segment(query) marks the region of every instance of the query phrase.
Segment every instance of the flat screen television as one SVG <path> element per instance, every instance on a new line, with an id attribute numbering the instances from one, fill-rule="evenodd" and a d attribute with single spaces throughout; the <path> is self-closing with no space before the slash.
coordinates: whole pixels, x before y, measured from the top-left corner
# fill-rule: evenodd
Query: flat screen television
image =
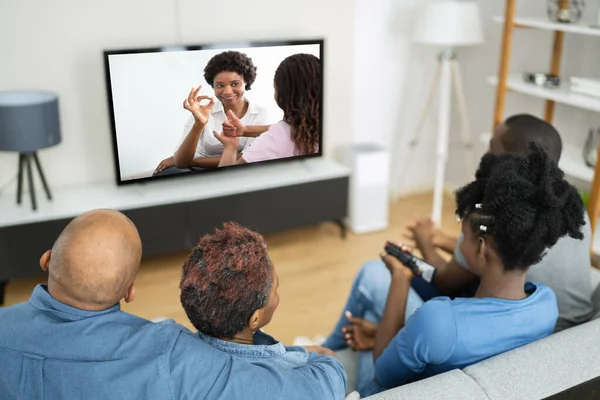
<path id="1" fill-rule="evenodd" d="M 239 43 L 221 43 L 112 50 L 104 50 L 104 59 L 108 104 L 111 124 L 117 184 L 123 184 L 231 169 L 246 168 L 251 165 L 288 161 L 301 158 L 322 156 L 323 74 L 324 40 L 317 39 Z"/>

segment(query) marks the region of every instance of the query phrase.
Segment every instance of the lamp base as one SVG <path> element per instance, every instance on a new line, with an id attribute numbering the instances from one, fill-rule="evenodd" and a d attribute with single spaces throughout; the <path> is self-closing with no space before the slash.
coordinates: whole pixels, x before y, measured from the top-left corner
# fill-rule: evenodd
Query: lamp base
<path id="1" fill-rule="evenodd" d="M 35 163 L 48 199 L 49 200 L 53 200 L 48 186 L 36 152 L 32 152 L 30 153 L 20 153 L 19 156 L 18 181 L 17 198 L 17 204 L 21 204 L 22 200 L 23 178 L 23 174 L 25 167 L 27 170 L 27 174 L 30 196 L 33 210 L 37 211 L 37 206 L 31 162 L 32 158 Z"/>

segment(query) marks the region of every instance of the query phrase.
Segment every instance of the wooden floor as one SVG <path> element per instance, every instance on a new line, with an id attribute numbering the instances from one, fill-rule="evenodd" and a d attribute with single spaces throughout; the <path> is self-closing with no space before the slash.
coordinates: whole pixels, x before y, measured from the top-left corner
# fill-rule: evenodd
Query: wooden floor
<path id="1" fill-rule="evenodd" d="M 327 335 L 341 312 L 354 276 L 364 262 L 378 257 L 386 240 L 398 240 L 405 225 L 415 216 L 423 216 L 430 213 L 432 197 L 428 194 L 408 197 L 393 204 L 390 210 L 390 225 L 387 230 L 369 234 L 357 235 L 350 233 L 344 241 L 340 236 L 339 227 L 332 223 L 325 223 L 315 226 L 287 231 L 267 236 L 269 252 L 280 278 L 280 305 L 271 323 L 264 329 L 285 344 L 291 344 L 296 336 Z M 137 294 L 134 302 L 122 305 L 124 310 L 149 319 L 161 316 L 172 318 L 182 324 L 192 328 L 179 302 L 179 290 L 180 268 L 187 254 L 179 253 L 163 257 L 144 260 L 136 282 Z M 14 280 L 7 286 L 6 305 L 14 304 L 28 299 L 34 286 L 45 279 L 43 275 L 36 278 Z M 445 231 L 458 234 L 459 228 L 454 219 L 454 200 L 447 196 L 444 201 L 444 219 L 442 225 Z"/>

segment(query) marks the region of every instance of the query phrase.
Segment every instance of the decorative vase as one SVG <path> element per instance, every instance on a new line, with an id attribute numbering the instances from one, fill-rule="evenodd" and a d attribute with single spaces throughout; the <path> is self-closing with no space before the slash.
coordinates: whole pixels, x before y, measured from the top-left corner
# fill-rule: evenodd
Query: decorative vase
<path id="1" fill-rule="evenodd" d="M 598 144 L 600 137 L 600 127 L 598 128 L 590 128 L 584 147 L 583 152 L 583 157 L 586 165 L 593 168 L 597 161 L 597 152 Z"/>
<path id="2" fill-rule="evenodd" d="M 585 0 L 547 0 L 547 14 L 550 20 L 554 22 L 567 23 L 576 23 L 581 19 L 585 5 Z"/>

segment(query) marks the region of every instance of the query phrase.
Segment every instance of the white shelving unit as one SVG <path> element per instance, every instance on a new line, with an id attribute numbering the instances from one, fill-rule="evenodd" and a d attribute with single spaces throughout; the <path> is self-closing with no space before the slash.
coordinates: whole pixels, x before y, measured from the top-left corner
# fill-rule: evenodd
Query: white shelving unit
<path id="1" fill-rule="evenodd" d="M 562 54 L 563 38 L 564 33 L 600 37 L 600 27 L 596 27 L 582 24 L 556 23 L 545 18 L 525 17 L 514 17 L 515 7 L 515 0 L 506 0 L 506 17 L 498 16 L 493 20 L 504 25 L 502 55 L 501 61 L 500 74 L 506 77 L 506 87 L 501 89 L 508 91 L 534 97 L 548 101 L 594 112 L 600 112 L 600 99 L 572 92 L 569 88 L 569 83 L 565 78 L 559 87 L 554 89 L 541 87 L 524 81 L 522 74 L 509 73 L 509 65 L 506 57 L 510 57 L 512 34 L 512 28 L 525 28 L 545 30 L 554 33 L 554 45 L 551 70 L 554 74 L 560 71 L 560 62 Z M 596 190 L 600 181 L 600 177 L 595 177 L 594 169 L 587 166 L 584 161 L 581 148 L 563 142 L 563 152 L 559 165 L 566 175 L 591 183 L 592 191 Z M 600 236 L 595 232 L 592 245 L 592 251 L 596 254 L 600 254 Z M 499 121 L 504 102 L 503 98 L 501 103 L 497 103 L 495 122 Z M 499 80 L 497 76 L 487 77 L 487 83 L 498 87 Z M 596 214 L 597 202 L 588 207 L 590 214 Z M 479 138 L 489 142 L 490 134 L 482 134 Z M 600 227 L 600 218 L 596 226 Z M 591 218 L 597 218 L 599 215 L 595 215 Z"/>
<path id="2" fill-rule="evenodd" d="M 551 100 L 558 103 L 578 108 L 596 112 L 600 112 L 600 98 L 597 98 L 572 92 L 568 87 L 566 83 L 562 83 L 560 87 L 556 88 L 548 88 L 536 86 L 535 84 L 525 82 L 520 74 L 510 74 L 507 79 L 507 88 L 511 91 L 547 100 Z M 495 75 L 487 78 L 488 83 L 495 86 L 498 84 L 498 79 Z"/>
<path id="3" fill-rule="evenodd" d="M 581 24 L 577 24 L 555 23 L 543 18 L 514 18 L 514 24 L 518 27 L 539 29 L 553 31 L 559 31 L 590 36 L 600 36 L 600 28 Z M 494 21 L 500 23 L 504 23 L 504 17 L 498 16 L 494 17 Z"/>

